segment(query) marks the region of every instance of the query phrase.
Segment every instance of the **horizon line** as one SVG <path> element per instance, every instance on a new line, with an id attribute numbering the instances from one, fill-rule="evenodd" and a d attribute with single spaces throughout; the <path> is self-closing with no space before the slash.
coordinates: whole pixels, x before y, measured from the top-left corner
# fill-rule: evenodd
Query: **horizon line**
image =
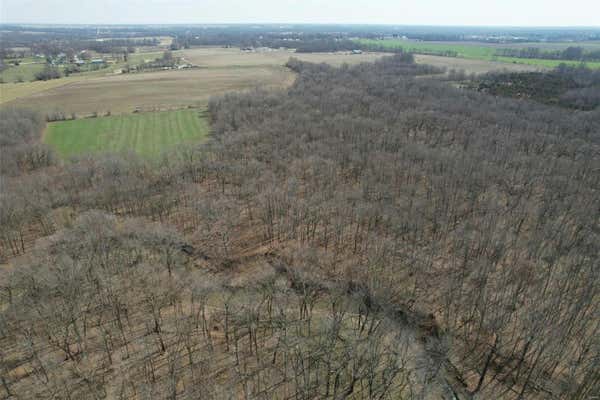
<path id="1" fill-rule="evenodd" d="M 0 26 L 5 25 L 15 25 L 19 26 L 32 25 L 49 26 L 47 25 L 64 26 L 212 26 L 235 25 L 302 25 L 357 26 L 412 27 L 463 28 L 516 28 L 539 29 L 587 29 L 600 30 L 600 25 L 596 26 L 590 25 L 481 25 L 459 24 L 455 25 L 451 24 L 421 24 L 391 23 L 370 23 L 348 22 L 155 22 L 151 22 L 97 23 L 45 22 L 10 22 L 0 21 Z"/>

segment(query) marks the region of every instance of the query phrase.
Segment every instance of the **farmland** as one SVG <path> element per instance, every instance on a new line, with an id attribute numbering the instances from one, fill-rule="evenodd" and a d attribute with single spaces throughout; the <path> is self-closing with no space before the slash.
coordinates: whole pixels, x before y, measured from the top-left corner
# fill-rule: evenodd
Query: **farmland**
<path id="1" fill-rule="evenodd" d="M 146 73 L 117 75 L 95 79 L 82 80 L 18 99 L 10 104 L 17 105 L 29 105 L 46 112 L 63 111 L 69 114 L 88 115 L 96 112 L 129 113 L 139 109 L 147 111 L 179 108 L 190 105 L 197 106 L 206 105 L 210 96 L 233 90 L 250 89 L 256 87 L 282 87 L 292 82 L 294 75 L 283 67 L 258 67 L 254 68 L 200 69 L 181 71 L 165 71 Z"/>
<path id="2" fill-rule="evenodd" d="M 174 55 L 198 66 L 196 70 L 166 71 L 132 74 L 116 74 L 97 71 L 95 75 L 79 75 L 48 81 L 0 85 L 2 102 L 7 102 L 13 105 L 30 105 L 47 112 L 60 111 L 85 115 L 97 112 L 129 113 L 138 108 L 146 110 L 162 110 L 187 106 L 205 106 L 210 96 L 233 90 L 245 90 L 257 87 L 276 88 L 289 86 L 294 81 L 294 74 L 283 66 L 292 56 L 304 61 L 319 63 L 323 62 L 336 66 L 346 63 L 351 65 L 375 60 L 386 54 L 368 52 L 356 55 L 345 53 L 297 53 L 285 50 L 243 52 L 236 48 L 202 47 L 174 52 Z M 416 61 L 450 69 L 463 69 L 469 72 L 479 73 L 508 68 L 514 71 L 539 69 L 525 64 L 510 64 L 485 60 L 467 59 L 422 55 L 417 55 Z M 159 57 L 160 52 L 130 54 L 130 62 L 134 64 Z"/>
<path id="3" fill-rule="evenodd" d="M 73 83 L 105 76 L 110 76 L 114 75 L 114 68 L 106 68 L 102 69 L 75 74 L 57 79 L 28 81 L 22 82 L 17 82 L 0 84 L 0 104 L 8 103 L 16 99 L 26 97 L 54 88 L 66 85 Z"/>
<path id="4" fill-rule="evenodd" d="M 427 64 L 442 68 L 458 70 L 463 70 L 467 73 L 479 74 L 494 71 L 507 70 L 513 72 L 536 71 L 542 69 L 540 66 L 525 64 L 506 63 L 495 61 L 449 57 L 416 54 L 415 57 L 415 61 L 420 64 Z"/>
<path id="5" fill-rule="evenodd" d="M 529 59 L 513 57 L 496 56 L 498 50 L 509 47 L 514 47 L 511 45 L 497 45 L 466 42 L 424 42 L 395 39 L 385 40 L 361 39 L 356 42 L 366 46 L 375 46 L 390 49 L 397 49 L 401 48 L 405 50 L 417 53 L 422 53 L 430 55 L 449 56 L 467 59 L 493 61 L 505 63 L 524 64 L 536 66 L 544 68 L 553 68 L 563 63 L 571 65 L 576 65 L 581 64 L 577 61 L 572 61 L 541 59 Z M 562 49 L 560 44 L 546 44 L 546 49 Z M 586 65 L 591 68 L 600 68 L 600 62 L 587 62 Z M 593 44 L 586 47 L 594 49 L 597 47 Z M 518 47 L 525 47 L 523 43 Z"/>
<path id="6" fill-rule="evenodd" d="M 156 155 L 171 146 L 178 144 L 192 141 L 197 142 L 202 140 L 206 137 L 208 130 L 206 121 L 198 115 L 198 110 L 178 110 L 178 111 L 112 116 L 55 122 L 49 124 L 43 140 L 55 149 L 64 158 L 79 154 L 102 152 L 114 152 L 133 151 L 144 156 Z"/>
<path id="7" fill-rule="evenodd" d="M 366 52 L 362 54 L 334 53 L 295 53 L 290 50 L 258 50 L 244 53 L 237 48 L 200 47 L 173 52 L 173 55 L 199 67 L 191 70 L 149 72 L 133 74 L 115 74 L 111 70 L 102 70 L 49 81 L 0 85 L 1 101 L 13 105 L 29 105 L 48 113 L 58 111 L 82 116 L 110 111 L 114 114 L 131 112 L 137 109 L 148 110 L 165 110 L 184 107 L 189 105 L 203 107 L 211 96 L 234 90 L 245 90 L 258 87 L 267 88 L 279 88 L 288 86 L 294 81 L 294 74 L 283 66 L 292 56 L 304 61 L 319 63 L 323 62 L 335 66 L 373 61 L 386 54 Z M 539 69 L 537 65 L 518 64 L 472 58 L 443 57 L 417 54 L 416 61 L 450 69 L 463 69 L 468 72 L 479 73 L 505 69 L 513 71 L 527 71 Z M 161 52 L 139 52 L 130 55 L 129 62 L 133 65 L 159 57 Z"/>
<path id="8" fill-rule="evenodd" d="M 184 59 L 201 67 L 212 68 L 248 67 L 265 66 L 282 66 L 288 61 L 290 57 L 295 57 L 303 61 L 319 63 L 327 63 L 331 65 L 338 66 L 344 63 L 352 65 L 362 62 L 371 62 L 385 55 L 384 53 L 371 52 L 360 54 L 336 53 L 296 53 L 291 50 L 260 50 L 249 52 L 243 52 L 236 48 L 201 47 L 186 50 L 175 53 L 179 56 L 184 57 Z"/>
<path id="9" fill-rule="evenodd" d="M 44 70 L 45 64 L 43 60 L 39 58 L 20 59 L 21 63 L 19 66 L 8 66 L 5 70 L 0 73 L 0 77 L 4 83 L 0 85 L 0 104 L 10 102 L 18 98 L 26 97 L 53 88 L 84 80 L 113 75 L 121 70 L 126 62 L 119 62 L 99 69 L 93 68 L 89 65 L 81 67 L 81 72 L 72 74 L 69 76 L 43 81 L 39 81 L 35 80 L 35 74 Z M 156 51 L 150 52 L 137 52 L 130 55 L 127 63 L 132 67 L 148 60 L 152 60 L 161 56 L 164 52 Z M 64 65 L 57 68 L 62 72 L 64 70 Z"/>
<path id="10" fill-rule="evenodd" d="M 48 113 L 58 111 L 82 116 L 110 111 L 114 114 L 119 113 L 129 113 L 137 109 L 148 110 L 165 110 L 190 106 L 205 106 L 211 96 L 234 90 L 246 90 L 256 88 L 278 88 L 290 86 L 296 76 L 283 65 L 293 56 L 310 62 L 325 62 L 335 65 L 371 61 L 381 57 L 382 53 L 368 53 L 360 55 L 340 54 L 335 53 L 301 54 L 281 50 L 260 52 L 242 52 L 238 49 L 231 49 L 207 47 L 174 52 L 177 57 L 183 57 L 186 61 L 196 64 L 199 68 L 186 70 L 149 72 L 133 74 L 113 74 L 97 77 L 75 76 L 51 81 L 1 85 L 2 98 L 11 105 L 27 105 Z M 156 57 L 161 53 L 135 53 L 134 63 Z"/>
<path id="11" fill-rule="evenodd" d="M 86 78 L 82 76 L 72 76 L 72 77 L 42 81 L 38 81 L 18 83 L 6 83 L 0 85 L 0 104 L 7 103 L 23 97 L 27 97 L 47 90 L 53 88 L 65 85 L 70 83 L 79 81 Z"/>

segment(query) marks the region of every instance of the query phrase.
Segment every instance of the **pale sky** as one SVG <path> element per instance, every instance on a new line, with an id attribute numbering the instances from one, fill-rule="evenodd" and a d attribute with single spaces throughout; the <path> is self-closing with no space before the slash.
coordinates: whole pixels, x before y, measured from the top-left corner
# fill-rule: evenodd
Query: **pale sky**
<path id="1" fill-rule="evenodd" d="M 345 23 L 415 25 L 533 26 L 587 26 L 600 27 L 600 0 L 409 0 L 259 0 L 251 1 L 229 0 L 0 0 L 0 23 L 110 24 L 136 24 L 269 23 Z"/>

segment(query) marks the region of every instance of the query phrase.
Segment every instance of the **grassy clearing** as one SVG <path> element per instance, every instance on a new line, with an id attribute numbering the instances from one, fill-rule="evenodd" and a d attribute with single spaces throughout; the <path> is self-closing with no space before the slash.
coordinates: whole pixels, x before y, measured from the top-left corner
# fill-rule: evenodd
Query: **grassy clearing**
<path id="1" fill-rule="evenodd" d="M 178 111 L 161 112 L 114 116 L 65 121 L 50 123 L 44 136 L 44 142 L 52 146 L 60 156 L 67 158 L 78 154 L 104 152 L 114 152 L 133 151 L 144 156 L 153 156 L 174 145 L 187 142 L 199 142 L 206 138 L 208 131 L 207 121 L 199 115 L 198 110 L 176 110 Z"/>
<path id="2" fill-rule="evenodd" d="M 21 63 L 20 65 L 16 66 L 9 65 L 7 68 L 0 73 L 0 78 L 2 82 L 7 83 L 23 82 L 27 82 L 35 80 L 35 75 L 40 72 L 44 70 L 45 63 Z"/>
<path id="3" fill-rule="evenodd" d="M 125 64 L 133 65 L 137 65 L 147 61 L 152 61 L 163 56 L 164 51 L 153 51 L 149 52 L 138 52 L 129 54 L 127 63 L 123 63 L 118 66 L 121 66 Z M 179 52 L 173 52 L 175 56 Z"/>
<path id="4" fill-rule="evenodd" d="M 530 59 L 511 57 L 496 56 L 497 51 L 502 48 L 507 48 L 511 46 L 507 45 L 489 45 L 473 43 L 460 44 L 456 43 L 424 42 L 418 42 L 406 40 L 387 40 L 359 39 L 358 42 L 364 45 L 380 46 L 389 49 L 395 49 L 402 48 L 408 51 L 436 55 L 445 55 L 451 53 L 455 54 L 456 57 L 475 60 L 483 60 L 507 63 L 532 65 L 547 68 L 553 68 L 563 63 L 570 65 L 579 65 L 580 63 L 576 61 L 550 60 L 542 59 Z M 600 68 L 600 62 L 588 62 L 584 64 L 590 68 Z"/>

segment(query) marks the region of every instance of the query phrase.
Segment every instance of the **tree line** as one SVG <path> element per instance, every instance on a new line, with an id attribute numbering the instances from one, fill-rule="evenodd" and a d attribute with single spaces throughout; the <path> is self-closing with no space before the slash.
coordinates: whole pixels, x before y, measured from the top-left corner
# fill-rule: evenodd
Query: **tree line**
<path id="1" fill-rule="evenodd" d="M 543 103 L 567 108 L 583 110 L 594 110 L 600 106 L 600 71 L 587 68 L 583 66 L 570 66 L 562 64 L 553 70 L 544 72 L 517 72 L 513 73 L 503 72 L 493 72 L 477 76 L 471 76 L 469 80 L 465 75 L 456 74 L 449 78 L 466 81 L 467 86 L 490 94 L 518 98 L 527 98 Z"/>
<path id="2" fill-rule="evenodd" d="M 600 60 L 600 50 L 586 50 L 582 47 L 578 46 L 570 46 L 562 50 L 545 50 L 538 47 L 530 47 L 518 49 L 502 49 L 497 51 L 496 55 L 500 56 L 522 58 L 548 59 L 552 60 L 587 61 L 595 61 Z"/>

